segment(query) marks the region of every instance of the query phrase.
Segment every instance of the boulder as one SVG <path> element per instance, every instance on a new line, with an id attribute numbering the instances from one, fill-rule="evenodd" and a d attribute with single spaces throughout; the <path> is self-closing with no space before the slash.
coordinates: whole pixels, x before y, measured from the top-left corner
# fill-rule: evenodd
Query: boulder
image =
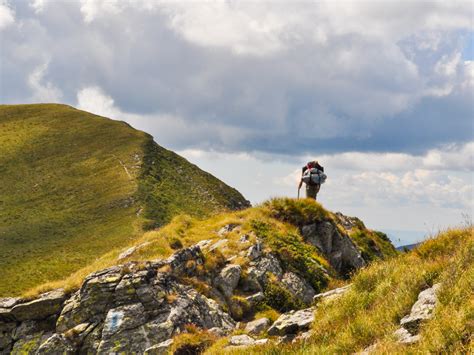
<path id="1" fill-rule="evenodd" d="M 326 257 L 333 268 L 339 273 L 343 275 L 347 275 L 352 271 L 360 268 L 366 265 L 366 263 L 362 257 L 360 252 L 352 241 L 349 236 L 340 232 L 333 222 L 327 221 L 323 221 L 301 227 L 301 231 L 302 235 L 307 242 L 317 247 Z"/>
<path id="2" fill-rule="evenodd" d="M 224 267 L 214 281 L 214 283 L 219 290 L 227 297 L 231 297 L 235 288 L 237 287 L 241 274 L 242 270 L 241 265 L 231 264 Z"/>
<path id="3" fill-rule="evenodd" d="M 322 293 L 315 295 L 313 299 L 315 301 L 322 301 L 322 300 L 326 301 L 333 300 L 339 297 L 348 291 L 351 286 L 352 285 L 348 285 L 343 287 L 338 288 Z"/>
<path id="4" fill-rule="evenodd" d="M 399 340 L 397 341 L 404 344 L 412 344 L 417 342 L 421 339 L 419 335 L 413 335 L 406 329 L 402 327 L 400 328 L 394 332 L 395 337 Z"/>
<path id="5" fill-rule="evenodd" d="M 255 262 L 253 266 L 248 269 L 248 273 L 249 277 L 255 277 L 260 283 L 264 285 L 267 283 L 268 277 L 270 273 L 277 277 L 279 280 L 283 275 L 283 270 L 278 259 L 275 255 L 271 254 L 266 254 L 268 255 L 263 256 Z"/>
<path id="6" fill-rule="evenodd" d="M 230 337 L 229 341 L 229 345 L 232 346 L 249 346 L 254 344 L 255 343 L 255 339 L 247 335 L 243 334 L 241 335 L 237 335 Z"/>
<path id="7" fill-rule="evenodd" d="M 297 311 L 292 311 L 284 314 L 279 317 L 269 329 L 268 332 L 269 335 L 279 335 L 281 336 L 291 334 L 297 334 L 298 332 L 307 331 L 314 320 L 314 308 L 310 308 Z"/>
<path id="8" fill-rule="evenodd" d="M 268 329 L 271 324 L 271 321 L 267 318 L 261 318 L 250 322 L 246 324 L 245 331 L 249 334 L 254 335 L 258 335 Z"/>
<path id="9" fill-rule="evenodd" d="M 270 341 L 267 339 L 262 339 L 256 340 L 253 338 L 247 335 L 235 335 L 235 336 L 230 337 L 228 346 L 225 348 L 230 349 L 237 349 L 244 348 L 250 346 L 255 346 L 264 345 L 268 343 Z"/>
<path id="10" fill-rule="evenodd" d="M 168 340 L 162 342 L 156 345 L 150 347 L 145 350 L 144 354 L 147 355 L 167 355 L 170 349 L 173 344 L 173 340 L 172 339 L 168 339 Z"/>
<path id="11" fill-rule="evenodd" d="M 281 281 L 293 295 L 302 301 L 307 305 L 311 304 L 316 293 L 310 284 L 303 278 L 292 272 L 286 272 L 283 276 Z"/>
<path id="12" fill-rule="evenodd" d="M 12 308 L 11 313 L 17 321 L 31 320 L 44 319 L 52 315 L 58 314 L 61 310 L 62 305 L 66 297 L 64 290 L 60 289 L 41 294 L 40 297 L 29 302 L 17 304 Z"/>
<path id="13" fill-rule="evenodd" d="M 417 334 L 419 329 L 420 323 L 429 319 L 432 317 L 432 313 L 435 307 L 437 301 L 437 297 L 436 292 L 440 289 L 440 284 L 435 284 L 434 286 L 425 290 L 420 293 L 416 302 L 412 307 L 410 314 L 402 318 L 400 325 L 407 330 L 412 334 Z"/>

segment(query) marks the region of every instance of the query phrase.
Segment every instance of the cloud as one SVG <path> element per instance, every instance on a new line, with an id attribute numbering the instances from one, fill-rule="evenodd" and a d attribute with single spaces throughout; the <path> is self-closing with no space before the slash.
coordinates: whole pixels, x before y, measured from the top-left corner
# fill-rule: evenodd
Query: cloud
<path id="1" fill-rule="evenodd" d="M 46 81 L 44 77 L 48 69 L 49 62 L 45 61 L 44 63 L 36 67 L 33 72 L 29 75 L 28 79 L 28 83 L 29 87 L 33 90 L 33 94 L 30 101 L 37 102 L 48 102 L 46 103 L 55 102 L 60 102 L 62 95 L 61 91 L 50 82 Z"/>
<path id="2" fill-rule="evenodd" d="M 45 56 L 51 60 L 41 80 L 43 87 L 55 88 L 62 93 L 61 102 L 76 105 L 78 91 L 96 87 L 111 100 L 116 114 L 154 135 L 159 142 L 173 149 L 196 149 L 217 151 L 298 155 L 358 151 L 370 151 L 421 154 L 439 146 L 472 141 L 472 63 L 462 61 L 464 31 L 470 27 L 469 9 L 462 2 L 411 2 L 407 3 L 349 2 L 317 2 L 295 3 L 214 1 L 185 3 L 162 1 L 107 1 L 55 2 L 36 0 L 30 4 L 14 3 L 16 21 L 2 39 L 2 103 L 31 102 L 35 95 L 29 75 L 43 65 Z"/>
<path id="3" fill-rule="evenodd" d="M 0 3 L 0 31 L 5 28 L 11 25 L 15 22 L 15 13 L 7 1 L 3 0 L 1 0 Z"/>
<path id="4" fill-rule="evenodd" d="M 77 94 L 77 108 L 100 115 L 106 117 L 119 117 L 123 115 L 114 105 L 114 101 L 111 97 L 104 93 L 102 89 L 98 87 L 94 86 L 95 87 L 87 87 L 80 90 Z"/>

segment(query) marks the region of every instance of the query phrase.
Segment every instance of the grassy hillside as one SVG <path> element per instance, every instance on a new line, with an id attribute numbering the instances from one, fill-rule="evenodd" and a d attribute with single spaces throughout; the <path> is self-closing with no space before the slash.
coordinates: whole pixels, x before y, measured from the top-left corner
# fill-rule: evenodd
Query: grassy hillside
<path id="1" fill-rule="evenodd" d="M 55 288 L 63 287 L 67 290 L 77 289 L 87 274 L 115 264 L 130 261 L 145 261 L 168 257 L 178 249 L 193 245 L 203 240 L 210 240 L 214 243 L 224 239 L 228 242 L 209 255 L 207 268 L 211 271 L 217 268 L 215 264 L 232 257 L 234 262 L 241 265 L 243 270 L 247 269 L 247 258 L 240 257 L 238 253 L 246 251 L 248 244 L 240 242 L 241 236 L 247 236 L 250 242 L 255 242 L 257 238 L 261 240 L 267 249 L 277 255 L 285 266 L 306 278 L 317 291 L 322 291 L 330 285 L 338 285 L 342 282 L 341 278 L 315 246 L 305 242 L 300 232 L 300 225 L 322 221 L 330 221 L 342 229 L 337 216 L 326 210 L 318 203 L 312 200 L 283 198 L 271 200 L 259 206 L 235 212 L 220 213 L 206 219 L 199 219 L 186 215 L 179 215 L 168 224 L 160 229 L 147 232 L 124 248 L 115 248 L 96 261 L 62 281 L 45 284 L 31 291 L 30 296 Z M 361 249 L 366 244 L 375 245 L 377 252 L 370 255 L 369 259 L 388 258 L 398 255 L 394 247 L 383 234 L 366 229 L 363 225 L 353 229 L 353 234 L 357 234 L 359 243 L 363 241 Z M 126 259 L 118 260 L 119 255 L 129 248 L 137 248 Z M 234 226 L 233 230 L 222 235 L 221 230 L 228 225 Z M 321 271 L 320 265 L 329 271 L 328 275 Z M 274 306 L 283 312 L 285 306 Z M 290 299 L 288 304 L 296 302 Z M 197 288 L 202 291 L 198 283 Z M 368 253 L 373 249 L 367 249 Z"/>
<path id="2" fill-rule="evenodd" d="M 243 207 L 247 202 L 238 192 L 175 154 L 155 144 L 151 136 L 132 128 L 124 122 L 114 121 L 63 105 L 43 104 L 39 105 L 0 105 L 0 236 L 0 296 L 13 295 L 43 283 L 64 278 L 113 248 L 127 245 L 142 232 L 143 227 L 148 229 L 165 224 L 176 214 L 185 213 L 200 217 L 222 210 Z"/>
<path id="3" fill-rule="evenodd" d="M 430 353 L 449 354 L 463 354 L 474 353 L 474 229 L 469 227 L 449 230 L 422 244 L 411 252 L 398 257 L 374 262 L 372 265 L 356 274 L 352 280 L 353 287 L 342 297 L 332 302 L 320 304 L 317 308 L 310 338 L 306 342 L 283 346 L 272 345 L 245 350 L 248 354 L 348 354 L 358 352 L 376 343 L 377 347 L 374 354 L 426 354 Z M 420 291 L 436 283 L 441 283 L 438 299 L 433 318 L 421 326 L 421 342 L 411 345 L 402 345 L 397 343 L 393 333 L 399 326 L 400 319 L 409 312 Z M 209 354 L 222 353 L 221 345 L 217 344 L 208 350 Z"/>

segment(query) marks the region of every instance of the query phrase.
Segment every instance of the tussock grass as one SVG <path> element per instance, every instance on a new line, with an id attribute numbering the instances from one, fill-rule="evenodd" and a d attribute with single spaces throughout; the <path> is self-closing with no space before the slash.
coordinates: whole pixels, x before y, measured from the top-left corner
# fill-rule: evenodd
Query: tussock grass
<path id="1" fill-rule="evenodd" d="M 264 242 L 268 251 L 275 253 L 287 268 L 308 279 L 317 291 L 321 291 L 329 284 L 339 286 L 343 282 L 336 278 L 327 261 L 316 248 L 304 242 L 296 223 L 306 223 L 313 218 L 333 217 L 320 204 L 312 200 L 274 199 L 259 206 L 239 211 L 220 213 L 206 219 L 202 219 L 185 215 L 179 215 L 173 218 L 170 223 L 158 229 L 146 232 L 125 246 L 115 247 L 101 257 L 94 260 L 86 267 L 82 268 L 63 279 L 42 284 L 23 294 L 32 297 L 48 290 L 61 287 L 71 291 L 79 288 L 84 278 L 90 273 L 118 263 L 118 254 L 131 247 L 138 247 L 133 254 L 119 263 L 131 261 L 140 262 L 168 257 L 181 247 L 188 247 L 202 240 L 210 240 L 212 244 L 224 239 L 228 240 L 223 246 L 211 253 L 205 253 L 204 271 L 213 272 L 223 264 L 225 260 L 245 250 L 259 238 Z M 286 304 L 294 301 L 285 298 L 286 293 L 276 287 L 273 291 L 278 295 L 279 304 L 287 310 Z M 238 256 L 231 261 L 240 264 L 245 270 L 247 259 Z M 233 230 L 223 235 L 217 233 L 226 225 L 236 226 Z M 320 265 L 330 271 L 329 277 L 321 272 Z M 299 218 L 285 217 L 285 214 L 297 214 Z M 205 291 L 205 287 L 194 281 L 195 286 Z M 246 236 L 247 242 L 241 242 L 242 236 Z M 302 306 L 298 302 L 298 309 Z"/>
<path id="2" fill-rule="evenodd" d="M 378 343 L 376 353 L 472 353 L 473 348 L 474 304 L 474 229 L 470 227 L 448 230 L 421 245 L 412 252 L 398 257 L 375 262 L 355 275 L 353 279 L 353 287 L 342 297 L 332 302 L 322 303 L 317 307 L 310 340 L 303 344 L 290 345 L 282 347 L 272 346 L 250 349 L 245 353 L 254 354 L 321 354 L 352 353 L 360 351 L 373 344 Z M 442 284 L 433 319 L 421 326 L 421 343 L 409 346 L 399 345 L 392 335 L 399 326 L 400 319 L 408 313 L 422 290 L 438 282 Z M 218 353 L 217 349 L 213 347 L 211 353 Z"/>

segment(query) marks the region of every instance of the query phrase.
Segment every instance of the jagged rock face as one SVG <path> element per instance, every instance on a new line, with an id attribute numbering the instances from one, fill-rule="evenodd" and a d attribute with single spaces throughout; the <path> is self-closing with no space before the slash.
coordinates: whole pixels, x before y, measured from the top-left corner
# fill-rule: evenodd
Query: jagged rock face
<path id="1" fill-rule="evenodd" d="M 111 353 L 115 352 L 140 353 L 171 338 L 175 333 L 181 331 L 186 324 L 192 323 L 203 329 L 216 328 L 230 330 L 235 326 L 235 322 L 215 301 L 204 296 L 189 286 L 181 284 L 176 275 L 191 273 L 186 267 L 191 259 L 196 264 L 203 263 L 202 256 L 199 248 L 194 247 L 182 250 L 166 260 L 148 264 L 144 269 L 136 269 L 137 265 L 131 264 L 116 266 L 92 274 L 86 278 L 81 288 L 67 299 L 63 291 L 59 290 L 44 295 L 33 301 L 16 304 L 12 301 L 4 301 L 2 305 L 14 305 L 8 308 L 3 308 L 0 324 L 0 352 L 21 352 L 28 348 L 28 352 L 50 353 L 54 350 L 63 353 Z M 168 272 L 157 272 L 157 268 L 168 265 Z"/>
<path id="2" fill-rule="evenodd" d="M 220 337 L 228 335 L 236 327 L 236 320 L 244 319 L 245 306 L 253 309 L 264 302 L 269 302 L 269 286 L 276 282 L 286 298 L 293 297 L 298 300 L 294 307 L 308 307 L 315 301 L 337 297 L 346 291 L 347 287 L 316 295 L 314 283 L 309 282 L 308 275 L 298 268 L 293 267 L 279 254 L 256 236 L 250 242 L 249 235 L 241 236 L 239 254 L 216 264 L 215 269 L 208 270 L 202 250 L 209 255 L 229 246 L 232 234 L 241 227 L 232 223 L 217 231 L 220 240 L 204 240 L 193 246 L 179 250 L 167 259 L 151 261 L 141 264 L 131 262 L 124 265 L 113 266 L 91 274 L 86 277 L 80 289 L 67 296 L 62 289 L 50 292 L 28 301 L 14 298 L 0 299 L 0 353 L 16 352 L 47 353 L 58 351 L 62 353 L 142 353 L 157 354 L 166 352 L 170 347 L 173 336 L 185 329 L 187 324 L 193 324 Z M 331 221 L 321 221 L 301 227 L 302 234 L 307 242 L 317 247 L 335 270 L 343 274 L 366 265 L 360 253 L 350 238 Z M 267 318 L 248 323 L 248 334 L 258 335 L 268 329 L 268 335 L 279 336 L 282 343 L 292 341 L 300 333 L 308 330 L 313 319 L 314 307 L 283 314 L 272 326 Z M 248 336 L 234 339 L 229 345 L 233 348 L 266 343 Z"/>
<path id="3" fill-rule="evenodd" d="M 362 257 L 360 252 L 356 246 L 346 234 L 341 233 L 333 223 L 329 221 L 323 221 L 301 227 L 301 233 L 307 242 L 317 247 L 328 260 L 332 267 L 339 273 L 343 275 L 347 275 L 352 271 L 360 268 L 366 265 L 366 263 Z"/>

